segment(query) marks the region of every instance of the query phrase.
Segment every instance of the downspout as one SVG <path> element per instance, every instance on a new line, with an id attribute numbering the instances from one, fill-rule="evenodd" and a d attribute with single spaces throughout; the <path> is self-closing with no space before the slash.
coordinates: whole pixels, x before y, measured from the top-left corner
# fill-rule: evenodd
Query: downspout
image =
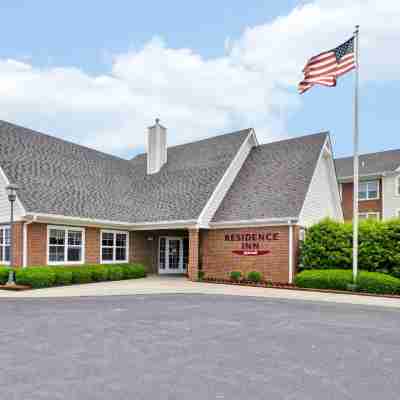
<path id="1" fill-rule="evenodd" d="M 293 226 L 292 221 L 289 220 L 288 222 L 289 226 L 289 250 L 288 248 L 289 254 L 288 256 L 289 260 L 289 277 L 288 281 L 290 285 L 291 284 L 293 283 L 294 260 L 293 259 Z"/>
<path id="2" fill-rule="evenodd" d="M 27 267 L 28 261 L 28 225 L 36 221 L 36 216 L 32 216 L 34 217 L 29 221 L 25 222 L 23 226 L 23 263 L 22 267 L 25 268 Z"/>

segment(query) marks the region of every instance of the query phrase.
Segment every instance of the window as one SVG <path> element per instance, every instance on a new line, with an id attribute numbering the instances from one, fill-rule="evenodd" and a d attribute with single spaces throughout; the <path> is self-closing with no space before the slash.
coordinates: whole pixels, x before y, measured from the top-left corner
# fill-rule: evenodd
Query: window
<path id="1" fill-rule="evenodd" d="M 117 263 L 128 262 L 129 246 L 128 239 L 129 235 L 128 232 L 110 231 L 101 231 L 101 263 Z"/>
<path id="2" fill-rule="evenodd" d="M 397 196 L 400 196 L 400 176 L 397 176 L 396 179 L 396 189 L 395 187 L 396 192 L 395 192 Z"/>
<path id="3" fill-rule="evenodd" d="M 374 180 L 372 181 L 363 181 L 359 183 L 359 200 L 367 200 L 378 199 L 379 197 L 379 182 L 378 180 Z"/>
<path id="4" fill-rule="evenodd" d="M 10 228 L 7 226 L 3 226 L 1 227 L 0 228 L 0 264 L 8 264 L 10 261 Z"/>
<path id="5" fill-rule="evenodd" d="M 369 219 L 379 220 L 380 218 L 380 213 L 378 212 L 366 212 L 364 213 L 359 213 L 359 218 L 360 220 Z"/>
<path id="6" fill-rule="evenodd" d="M 54 227 L 48 227 L 48 264 L 67 264 L 84 263 L 84 229 L 80 228 Z"/>

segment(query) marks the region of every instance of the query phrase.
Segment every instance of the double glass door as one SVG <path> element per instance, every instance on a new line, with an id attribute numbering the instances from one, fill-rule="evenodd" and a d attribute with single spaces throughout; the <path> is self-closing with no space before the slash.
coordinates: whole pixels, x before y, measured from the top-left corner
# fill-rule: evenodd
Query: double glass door
<path id="1" fill-rule="evenodd" d="M 159 274 L 179 274 L 186 273 L 187 269 L 188 257 L 188 240 L 184 238 L 176 237 L 160 237 L 159 242 Z"/>

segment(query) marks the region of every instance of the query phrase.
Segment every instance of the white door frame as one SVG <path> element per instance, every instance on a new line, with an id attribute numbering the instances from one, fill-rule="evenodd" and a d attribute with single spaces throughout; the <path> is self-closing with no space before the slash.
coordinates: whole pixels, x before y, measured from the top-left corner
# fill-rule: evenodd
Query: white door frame
<path id="1" fill-rule="evenodd" d="M 167 275 L 168 274 L 182 274 L 186 273 L 186 268 L 184 268 L 184 237 L 176 236 L 160 236 L 158 242 L 158 273 Z M 180 243 L 179 265 L 179 269 L 169 269 L 169 240 L 178 240 Z M 160 266 L 161 239 L 165 239 L 165 269 L 161 269 Z"/>

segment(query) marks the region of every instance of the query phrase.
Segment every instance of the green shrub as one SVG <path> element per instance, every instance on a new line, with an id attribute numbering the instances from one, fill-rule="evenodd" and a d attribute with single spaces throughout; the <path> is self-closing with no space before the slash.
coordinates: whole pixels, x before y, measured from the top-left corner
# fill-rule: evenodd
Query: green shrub
<path id="1" fill-rule="evenodd" d="M 108 267 L 109 271 L 109 279 L 113 281 L 117 280 L 121 280 L 124 279 L 124 272 L 122 267 L 118 265 L 111 265 Z"/>
<path id="2" fill-rule="evenodd" d="M 261 282 L 262 278 L 262 276 L 260 272 L 256 271 L 252 271 L 247 274 L 247 280 L 253 282 Z"/>
<path id="3" fill-rule="evenodd" d="M 61 268 L 54 267 L 52 269 L 55 275 L 55 285 L 60 285 L 60 286 L 64 285 L 68 285 L 72 284 L 72 280 L 73 276 L 72 272 L 66 269 L 61 267 Z"/>
<path id="4" fill-rule="evenodd" d="M 200 270 L 198 272 L 198 279 L 200 280 L 204 279 L 205 275 L 204 271 Z"/>
<path id="5" fill-rule="evenodd" d="M 0 267 L 0 284 L 5 284 L 8 280 L 9 272 L 9 268 L 5 267 Z"/>
<path id="6" fill-rule="evenodd" d="M 322 289 L 347 290 L 349 284 L 351 284 L 353 280 L 352 275 L 352 270 L 311 270 L 303 271 L 296 276 L 295 283 L 298 287 Z M 364 271 L 360 271 L 357 278 L 357 290 L 363 292 L 383 294 L 400 294 L 400 279 L 381 273 Z"/>
<path id="7" fill-rule="evenodd" d="M 146 270 L 144 266 L 140 264 L 120 264 L 122 265 L 117 265 L 122 268 L 123 272 L 123 279 L 136 279 L 141 278 L 146 276 Z"/>
<path id="8" fill-rule="evenodd" d="M 326 219 L 309 228 L 304 241 L 301 245 L 300 262 L 300 269 L 350 269 L 352 266 L 352 232 L 353 228 L 351 223 L 341 223 Z M 396 276 L 400 276 L 400 253 L 399 249 L 400 235 L 400 219 L 388 221 L 379 221 L 369 220 L 361 221 L 359 227 L 359 263 L 360 269 L 372 272 L 380 272 Z"/>
<path id="9" fill-rule="evenodd" d="M 347 290 L 347 285 L 352 283 L 353 279 L 351 270 L 345 270 L 332 269 L 328 270 L 309 270 L 303 271 L 296 275 L 295 279 L 295 283 L 298 287 L 309 288 L 324 289 L 343 290 Z"/>
<path id="10" fill-rule="evenodd" d="M 100 282 L 109 280 L 109 269 L 107 266 L 103 265 L 96 265 L 94 266 L 90 266 L 89 268 L 91 273 L 91 277 L 93 282 Z"/>
<path id="11" fill-rule="evenodd" d="M 380 273 L 370 272 L 361 271 L 358 277 L 357 282 L 357 286 L 359 291 L 381 294 L 400 294 L 400 279 L 396 278 L 392 276 Z"/>
<path id="12" fill-rule="evenodd" d="M 242 273 L 239 271 L 233 271 L 230 273 L 230 277 L 232 281 L 236 282 L 240 281 L 241 277 L 242 277 Z"/>
<path id="13" fill-rule="evenodd" d="M 22 268 L 16 269 L 15 278 L 17 284 L 24 285 L 28 285 L 34 288 L 41 288 L 53 286 L 55 283 L 56 275 L 52 268 L 48 267 L 33 267 L 29 268 Z"/>
<path id="14" fill-rule="evenodd" d="M 82 266 L 77 266 L 68 268 L 68 270 L 72 272 L 72 283 L 75 284 L 81 284 L 88 283 L 92 282 L 92 272 L 90 267 L 86 265 Z"/>

